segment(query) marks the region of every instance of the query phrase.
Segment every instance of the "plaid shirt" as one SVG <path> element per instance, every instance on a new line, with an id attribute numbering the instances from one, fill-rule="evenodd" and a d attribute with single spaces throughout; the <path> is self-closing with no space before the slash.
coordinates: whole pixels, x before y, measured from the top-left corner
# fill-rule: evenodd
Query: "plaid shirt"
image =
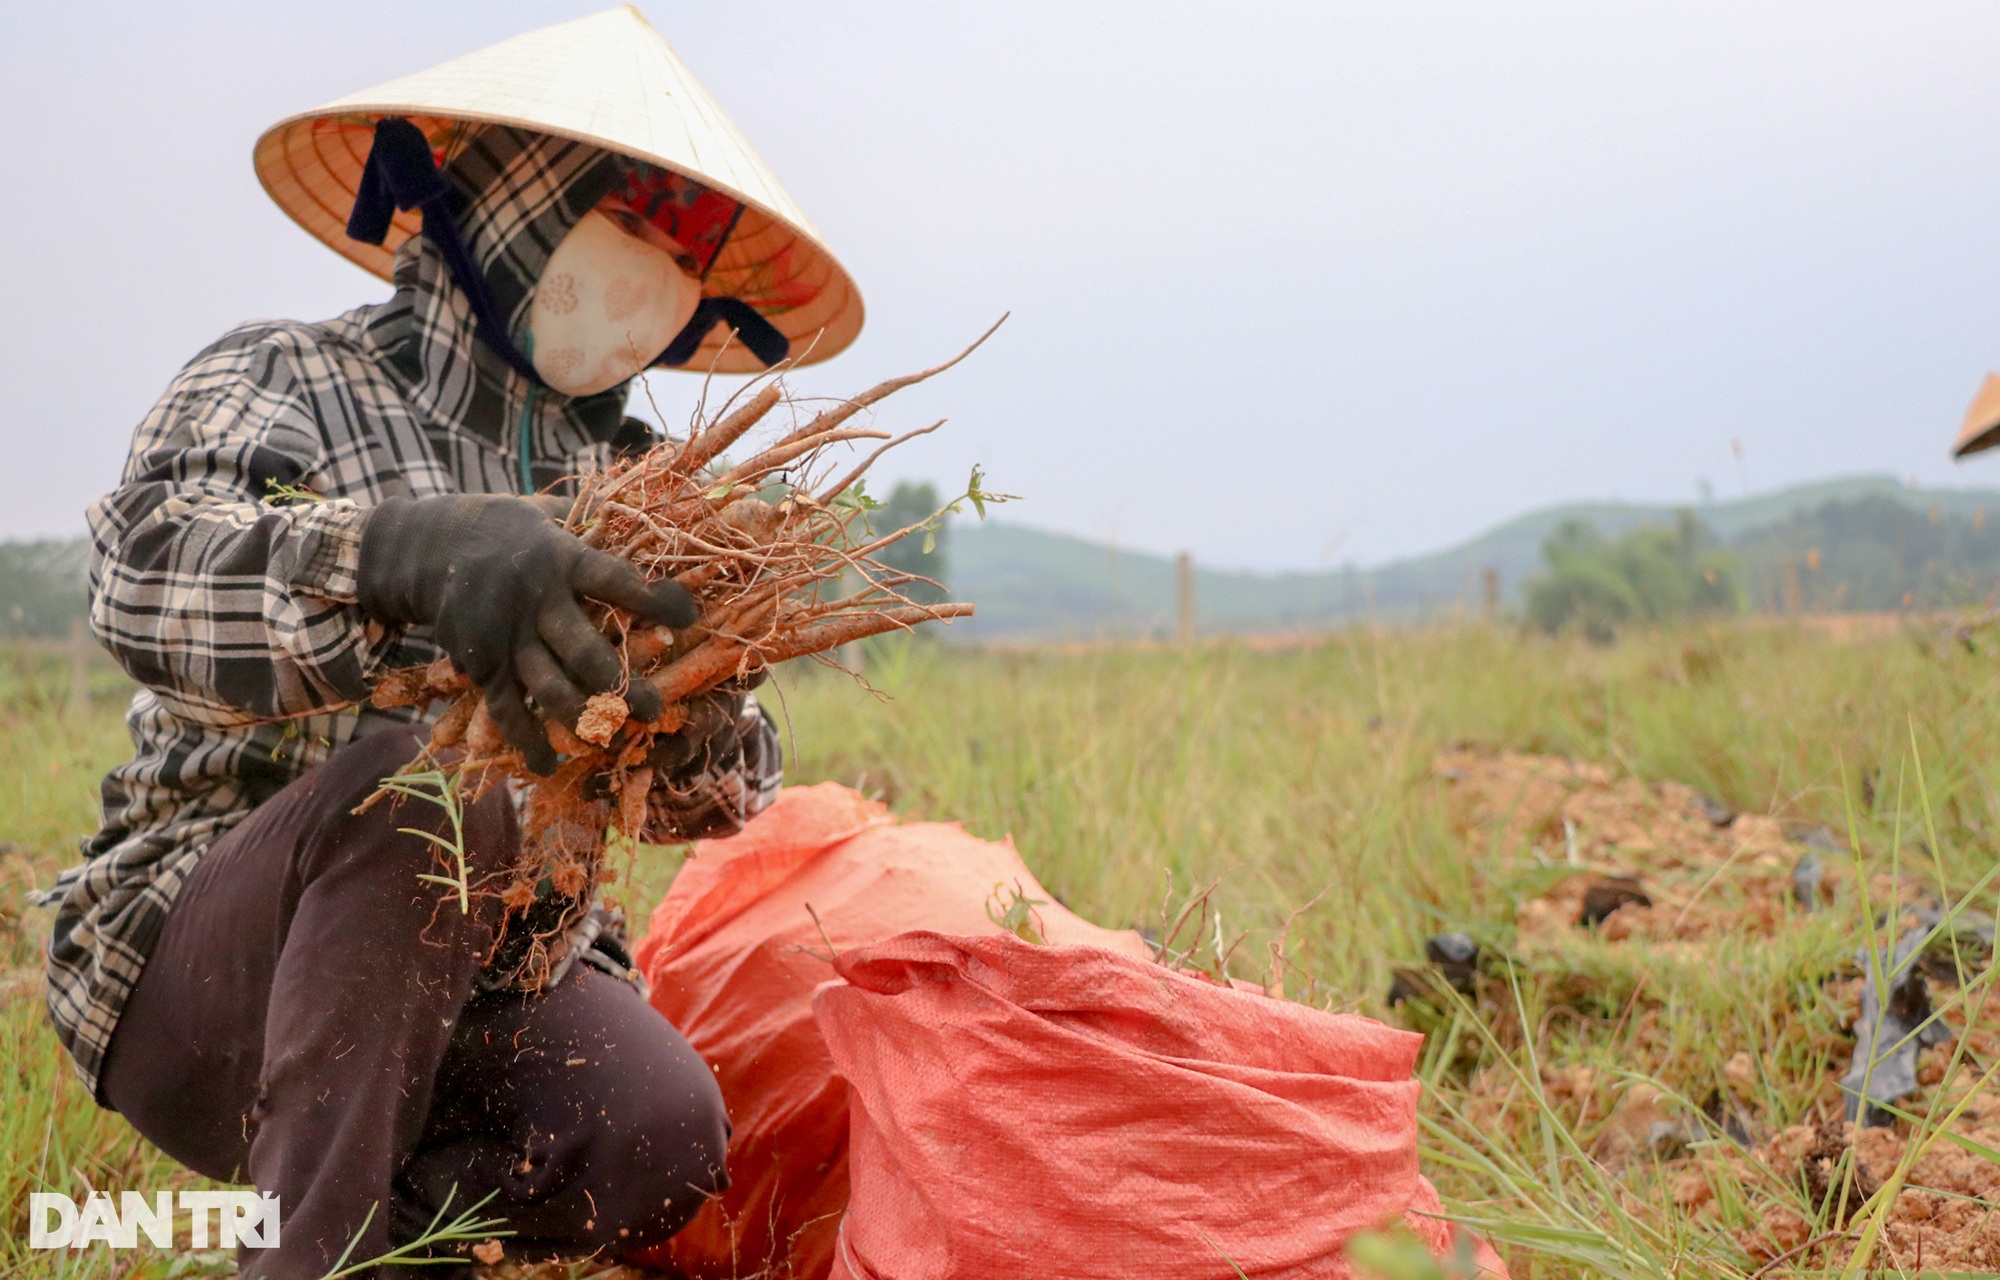
<path id="1" fill-rule="evenodd" d="M 206 849 L 260 803 L 358 736 L 416 717 L 416 710 L 324 709 L 364 697 L 378 672 L 438 656 L 423 629 L 387 628 L 365 616 L 355 600 L 362 521 L 369 507 L 392 495 L 521 492 L 524 475 L 537 490 L 614 457 L 627 387 L 580 399 L 539 392 L 473 338 L 472 311 L 427 240 L 415 237 L 397 255 L 393 299 L 322 323 L 250 323 L 227 334 L 184 368 L 137 430 L 120 487 L 91 506 L 91 627 L 141 685 L 126 717 L 136 755 L 104 779 L 102 828 L 42 899 L 58 907 L 47 954 L 49 1013 L 80 1078 L 93 1090 L 115 1025 L 180 888 Z M 591 147 L 499 127 L 464 128 L 441 139 L 460 221 L 503 316 L 523 326 L 533 286 L 555 245 L 620 175 L 618 161 Z M 744 752 L 725 776 L 698 780 L 704 812 L 689 817 L 726 830 L 766 805 L 779 783 L 779 750 L 768 717 L 748 703 Z M 602 917 L 581 926 L 592 943 Z"/>

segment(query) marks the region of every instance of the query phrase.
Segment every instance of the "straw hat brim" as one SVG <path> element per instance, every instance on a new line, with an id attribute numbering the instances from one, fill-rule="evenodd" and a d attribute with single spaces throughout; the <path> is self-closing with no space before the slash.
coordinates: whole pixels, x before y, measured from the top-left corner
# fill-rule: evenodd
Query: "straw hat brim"
<path id="1" fill-rule="evenodd" d="M 675 172 L 743 203 L 744 213 L 709 273 L 705 292 L 745 299 L 787 336 L 798 363 L 817 363 L 845 349 L 860 332 L 865 314 L 859 290 L 804 214 L 670 48 L 630 6 L 524 35 L 416 75 L 283 119 L 257 139 L 255 170 L 269 196 L 309 233 L 372 274 L 388 281 L 397 247 L 421 229 L 420 214 L 398 212 L 381 246 L 350 240 L 345 228 L 379 119 L 405 116 L 450 155 L 450 139 L 474 125 L 499 124 L 570 139 Z M 747 374 L 764 366 L 720 325 L 683 368 Z"/>
<path id="2" fill-rule="evenodd" d="M 1989 449 L 2000 443 L 2000 374 L 1988 373 L 1970 405 L 1952 449 L 1953 458 L 1961 458 Z"/>

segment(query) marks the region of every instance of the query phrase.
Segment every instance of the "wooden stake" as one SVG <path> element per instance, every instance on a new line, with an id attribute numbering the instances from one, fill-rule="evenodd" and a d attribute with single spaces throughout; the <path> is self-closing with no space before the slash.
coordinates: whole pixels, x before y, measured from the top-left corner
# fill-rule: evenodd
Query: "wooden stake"
<path id="1" fill-rule="evenodd" d="M 1190 648 L 1195 643 L 1197 632 L 1197 608 L 1194 565 L 1191 553 L 1184 551 L 1177 554 L 1175 565 L 1179 644 Z"/>
<path id="2" fill-rule="evenodd" d="M 82 715 L 88 711 L 90 700 L 88 685 L 88 671 L 91 641 L 86 619 L 76 616 L 70 620 L 68 646 L 70 670 L 69 709 L 72 715 Z"/>

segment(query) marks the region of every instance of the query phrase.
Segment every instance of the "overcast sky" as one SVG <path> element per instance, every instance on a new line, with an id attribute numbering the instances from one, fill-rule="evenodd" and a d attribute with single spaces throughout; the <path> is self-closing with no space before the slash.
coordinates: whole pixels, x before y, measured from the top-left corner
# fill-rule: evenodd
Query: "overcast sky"
<path id="1" fill-rule="evenodd" d="M 1450 543 L 1537 504 L 1594 497 L 1676 501 L 1871 470 L 1942 484 L 2000 484 L 2000 462 L 1951 465 L 1945 449 L 1981 374 L 2000 365 L 2000 6 L 1985 4 L 1507 3 L 1111 4 L 651 3 L 641 5 L 818 223 L 868 299 L 869 326 L 851 352 L 800 376 L 806 391 L 844 393 L 950 353 L 1007 309 L 1014 319 L 968 366 L 885 407 L 887 427 L 949 414 L 953 425 L 908 449 L 902 473 L 950 483 L 981 462 L 1023 522 L 1238 567 L 1369 563 Z M 80 532 L 84 505 L 114 482 L 132 429 L 177 367 L 232 324 L 256 317 L 324 318 L 387 291 L 291 225 L 260 192 L 249 163 L 253 138 L 280 117 L 601 3 L 70 3 L 16 7 L 0 50 L 7 261 L 0 329 L 0 537 Z M 684 418 L 696 380 L 668 373 L 651 379 L 665 414 Z"/>

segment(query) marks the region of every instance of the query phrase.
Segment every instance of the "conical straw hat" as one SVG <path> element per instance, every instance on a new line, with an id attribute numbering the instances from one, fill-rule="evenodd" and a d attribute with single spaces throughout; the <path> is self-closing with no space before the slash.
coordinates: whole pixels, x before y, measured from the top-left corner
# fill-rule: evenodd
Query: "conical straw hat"
<path id="1" fill-rule="evenodd" d="M 1952 450 L 1953 457 L 1961 458 L 2000 444 L 2000 374 L 1988 373 L 1968 410 Z"/>
<path id="2" fill-rule="evenodd" d="M 705 293 L 743 298 L 779 328 L 803 363 L 824 360 L 849 346 L 863 325 L 860 293 L 812 224 L 705 89 L 635 7 L 627 6 L 535 31 L 281 121 L 263 134 L 254 151 L 260 182 L 282 209 L 327 245 L 387 281 L 396 247 L 421 228 L 418 212 L 398 213 L 382 246 L 350 240 L 345 229 L 379 118 L 407 116 L 449 160 L 468 124 L 499 123 L 573 139 L 674 171 L 745 203 L 744 213 L 707 277 Z M 718 325 L 684 368 L 754 373 L 764 366 L 738 342 L 714 361 L 730 330 Z"/>

